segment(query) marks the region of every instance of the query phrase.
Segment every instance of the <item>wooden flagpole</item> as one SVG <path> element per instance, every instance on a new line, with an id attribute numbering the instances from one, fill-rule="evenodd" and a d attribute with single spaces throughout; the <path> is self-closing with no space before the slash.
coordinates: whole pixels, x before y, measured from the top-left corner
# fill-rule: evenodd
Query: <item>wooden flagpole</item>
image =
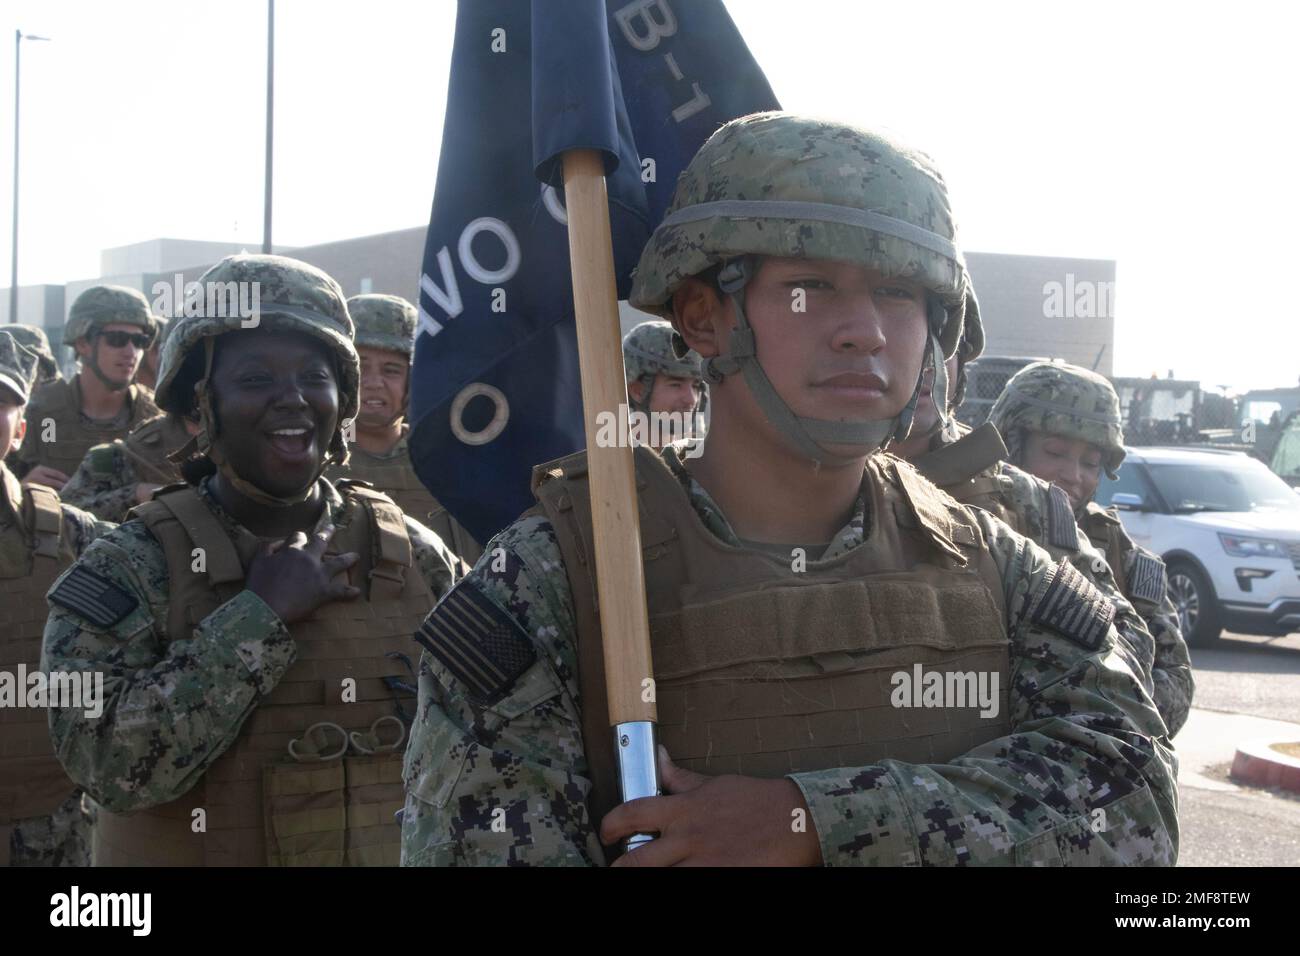
<path id="1" fill-rule="evenodd" d="M 657 793 L 653 727 L 657 717 L 652 684 L 643 683 L 653 677 L 632 449 L 628 447 L 600 447 L 597 443 L 597 413 L 606 411 L 618 414 L 627 400 L 606 184 L 601 153 L 581 148 L 564 153 L 563 165 L 572 279 L 583 400 L 598 593 L 610 720 L 614 728 L 614 741 L 586 741 L 587 748 L 613 744 L 617 749 L 623 800 Z M 648 838 L 638 836 L 628 843 L 633 847 Z"/>

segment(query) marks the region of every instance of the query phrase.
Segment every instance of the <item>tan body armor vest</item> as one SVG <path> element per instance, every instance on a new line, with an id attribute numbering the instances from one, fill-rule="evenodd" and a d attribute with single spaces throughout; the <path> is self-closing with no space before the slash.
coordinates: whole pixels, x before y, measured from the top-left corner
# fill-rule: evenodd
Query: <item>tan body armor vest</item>
<path id="1" fill-rule="evenodd" d="M 133 384 L 127 390 L 128 421 L 124 427 L 92 425 L 81 416 L 79 388 L 74 380 L 52 383 L 37 391 L 28 414 L 29 433 L 24 442 L 21 459 L 36 465 L 45 465 L 59 470 L 70 476 L 75 473 L 89 448 L 125 437 L 136 426 L 160 413 L 148 390 Z M 55 423 L 54 441 L 41 441 L 46 417 Z M 34 454 L 27 449 L 30 444 L 34 448 Z"/>
<path id="2" fill-rule="evenodd" d="M 979 508 L 998 518 L 1018 532 L 1023 533 L 1016 512 L 1006 505 L 1004 495 L 1010 483 L 1000 475 L 1001 463 L 1009 454 L 995 426 L 986 423 L 954 442 L 942 445 L 915 459 L 912 464 L 923 476 L 960 503 Z"/>
<path id="3" fill-rule="evenodd" d="M 805 571 L 792 571 L 792 560 L 726 544 L 705 528 L 677 478 L 656 454 L 637 448 L 636 472 L 660 740 L 680 766 L 706 773 L 777 777 L 791 772 L 870 764 L 884 758 L 923 763 L 947 761 L 1008 732 L 1009 652 L 1001 579 L 973 517 L 896 459 L 879 454 L 869 458 L 864 482 L 869 530 L 863 545 L 828 561 L 808 561 Z M 619 801 L 604 687 L 585 454 L 537 468 L 534 485 L 541 507 L 554 525 L 571 587 L 577 619 L 584 739 L 594 785 L 591 808 L 596 820 Z M 893 674 L 914 675 L 914 664 L 926 671 L 998 673 L 997 716 L 981 719 L 978 707 L 924 709 L 891 705 Z"/>
<path id="4" fill-rule="evenodd" d="M 349 732 L 367 733 L 379 718 L 395 714 L 395 699 L 413 717 L 412 673 L 396 655 L 413 655 L 412 635 L 434 602 L 413 558 L 412 546 L 399 510 L 382 494 L 339 482 L 346 505 L 328 553 L 356 552 L 362 557 L 349 576 L 364 592 L 356 601 L 324 604 L 309 619 L 290 626 L 298 657 L 275 688 L 248 716 L 235 740 L 187 794 L 167 804 L 123 816 L 101 811 L 96 828 L 95 859 L 101 865 L 399 865 L 401 831 L 393 816 L 405 803 L 401 775 L 402 750 L 303 763 L 290 757 L 289 744 L 319 722 L 330 722 Z M 244 589 L 245 570 L 262 541 L 243 529 L 234 541 L 195 489 L 182 485 L 133 510 L 164 548 L 169 569 L 168 639 L 187 639 L 204 618 Z M 206 573 L 192 572 L 193 548 L 205 549 Z M 194 809 L 205 810 L 207 832 L 193 832 Z M 390 720 L 377 726 L 384 741 L 397 738 Z M 344 679 L 355 681 L 355 702 L 344 702 Z M 407 684 L 407 689 L 392 689 L 385 680 Z"/>
<path id="5" fill-rule="evenodd" d="M 437 501 L 419 480 L 406 453 L 403 438 L 400 452 L 384 457 L 373 455 L 355 444 L 351 444 L 349 464 L 343 468 L 332 466 L 325 475 L 332 479 L 353 478 L 369 482 L 379 491 L 389 496 L 406 514 L 435 532 L 445 545 L 471 567 L 482 553 L 482 547 Z"/>
<path id="6" fill-rule="evenodd" d="M 145 422 L 131 432 L 123 441 L 123 453 L 130 461 L 140 482 L 151 484 L 171 484 L 181 480 L 179 467 L 168 459 L 169 455 L 185 445 L 191 439 L 184 427 L 168 415 L 164 414 Z"/>
<path id="7" fill-rule="evenodd" d="M 0 670 L 17 677 L 19 665 L 25 665 L 28 675 L 39 671 L 43 633 L 48 611 L 45 595 L 57 577 L 76 557 L 63 532 L 62 507 L 55 491 L 40 485 L 24 488 L 7 468 L 0 464 L 0 510 L 7 512 L 0 521 L 12 521 L 0 535 Z M 76 788 L 54 756 L 45 707 L 0 707 L 0 865 L 7 865 L 12 823 L 52 813 Z M 26 685 L 16 686 L 16 691 L 26 699 Z"/>

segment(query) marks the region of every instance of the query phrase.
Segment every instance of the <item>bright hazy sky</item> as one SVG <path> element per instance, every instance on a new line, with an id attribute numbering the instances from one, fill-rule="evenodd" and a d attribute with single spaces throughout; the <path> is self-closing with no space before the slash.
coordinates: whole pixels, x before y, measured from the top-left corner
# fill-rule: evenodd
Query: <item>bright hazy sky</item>
<path id="1" fill-rule="evenodd" d="M 982 251 L 1117 259 L 1115 374 L 1167 373 L 1237 388 L 1294 385 L 1300 375 L 1300 315 L 1294 290 L 1300 197 L 1297 175 L 1300 7 L 1275 2 L 917 2 L 729 0 L 727 5 L 785 108 L 881 127 L 933 155 L 949 181 L 965 248 Z M 259 0 L 5 0 L 0 18 L 0 168 L 10 174 L 14 29 L 53 37 L 53 43 L 23 42 L 21 283 L 57 282 L 98 276 L 100 249 L 163 236 L 261 244 L 266 4 Z M 437 162 L 455 8 L 452 0 L 279 0 L 276 13 L 275 242 L 307 244 L 427 224 Z M 11 185 L 5 178 L 0 201 L 0 286 L 8 286 Z"/>

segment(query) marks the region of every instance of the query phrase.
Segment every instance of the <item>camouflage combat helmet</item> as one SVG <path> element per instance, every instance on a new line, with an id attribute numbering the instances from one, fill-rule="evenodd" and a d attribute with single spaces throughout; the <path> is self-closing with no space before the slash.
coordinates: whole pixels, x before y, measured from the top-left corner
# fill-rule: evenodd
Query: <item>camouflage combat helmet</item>
<path id="1" fill-rule="evenodd" d="M 155 330 L 155 318 L 151 312 L 149 302 L 141 291 L 123 286 L 102 285 L 91 287 L 82 292 L 73 303 L 63 333 L 63 345 L 73 346 L 79 338 L 90 335 L 107 324 L 118 323 L 136 325 L 152 335 Z"/>
<path id="2" fill-rule="evenodd" d="M 347 307 L 355 326 L 355 342 L 357 346 L 397 351 L 409 356 L 413 354 L 415 333 L 418 315 L 415 306 L 401 297 L 383 294 L 365 294 L 355 296 L 347 300 Z"/>
<path id="3" fill-rule="evenodd" d="M 908 278 L 925 288 L 937 394 L 947 392 L 943 359 L 956 350 L 965 313 L 976 308 L 966 265 L 958 246 L 945 183 L 929 159 L 878 134 L 843 124 L 775 112 L 754 114 L 726 123 L 704 144 L 680 177 L 668 213 L 643 250 L 629 300 L 636 307 L 670 317 L 672 296 L 687 278 L 722 263 L 717 287 L 733 301 L 738 323 L 727 354 L 704 361 L 705 380 L 715 382 L 741 371 L 760 407 L 779 430 L 811 459 L 825 458 L 824 443 L 858 445 L 868 451 L 907 434 L 920 390 L 920 376 L 908 405 L 895 418 L 881 422 L 850 423 L 800 418 L 780 399 L 761 367 L 753 333 L 744 314 L 741 293 L 758 256 L 829 259 L 861 264 L 889 276 Z"/>
<path id="4" fill-rule="evenodd" d="M 689 348 L 679 334 L 674 331 L 670 323 L 660 320 L 651 320 L 638 325 L 629 332 L 622 344 L 627 382 L 642 381 L 645 386 L 642 399 L 638 402 L 629 395 L 629 404 L 641 411 L 648 411 L 657 374 L 693 379 L 702 385 L 702 357 Z"/>
<path id="5" fill-rule="evenodd" d="M 195 389 L 202 430 L 195 443 L 242 492 L 265 504 L 286 505 L 304 500 L 311 492 L 311 487 L 294 500 L 275 498 L 233 474 L 218 446 L 209 388 L 215 337 L 250 327 L 306 334 L 325 344 L 336 358 L 339 377 L 340 418 L 321 469 L 331 462 L 346 464 L 348 452 L 343 430 L 358 412 L 359 360 L 352 341 L 354 329 L 341 288 L 333 278 L 307 263 L 281 256 L 240 254 L 224 258 L 198 279 L 208 289 L 207 283 L 250 283 L 257 290 L 258 308 L 254 315 L 245 320 L 236 310 L 218 309 L 221 314 L 210 316 L 202 313 L 171 319 L 160 358 L 155 401 L 165 411 L 185 415 L 190 398 L 177 393 L 177 377 L 187 355 L 201 344 L 206 353 L 203 374 Z"/>
<path id="6" fill-rule="evenodd" d="M 3 330 L 9 333 L 20 344 L 37 354 L 39 358 L 38 385 L 61 377 L 60 369 L 50 346 L 47 336 L 42 328 L 24 324 L 11 324 L 4 326 Z"/>
<path id="7" fill-rule="evenodd" d="M 1090 443 L 1102 449 L 1105 473 L 1114 479 L 1125 455 L 1120 404 L 1116 391 L 1106 378 L 1090 370 L 1063 363 L 1035 362 L 1018 371 L 1008 382 L 990 411 L 989 419 L 1003 435 L 1014 463 L 1023 453 L 1023 431 L 1036 431 L 1056 434 Z"/>
<path id="8" fill-rule="evenodd" d="M 35 378 L 39 361 L 38 355 L 15 339 L 8 328 L 0 328 L 0 387 L 12 392 L 19 400 L 20 405 L 28 401 Z"/>

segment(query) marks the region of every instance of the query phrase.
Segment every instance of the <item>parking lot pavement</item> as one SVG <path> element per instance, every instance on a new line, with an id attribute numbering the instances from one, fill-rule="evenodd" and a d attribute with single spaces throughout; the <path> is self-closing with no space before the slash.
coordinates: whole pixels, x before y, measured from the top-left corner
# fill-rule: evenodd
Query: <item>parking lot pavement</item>
<path id="1" fill-rule="evenodd" d="M 1300 866 L 1300 795 L 1237 785 L 1227 775 L 1238 744 L 1251 739 L 1279 737 L 1300 741 L 1300 635 L 1271 639 L 1228 634 L 1215 648 L 1191 650 L 1197 688 L 1192 713 L 1175 740 L 1179 758 L 1180 822 L 1180 866 Z"/>

